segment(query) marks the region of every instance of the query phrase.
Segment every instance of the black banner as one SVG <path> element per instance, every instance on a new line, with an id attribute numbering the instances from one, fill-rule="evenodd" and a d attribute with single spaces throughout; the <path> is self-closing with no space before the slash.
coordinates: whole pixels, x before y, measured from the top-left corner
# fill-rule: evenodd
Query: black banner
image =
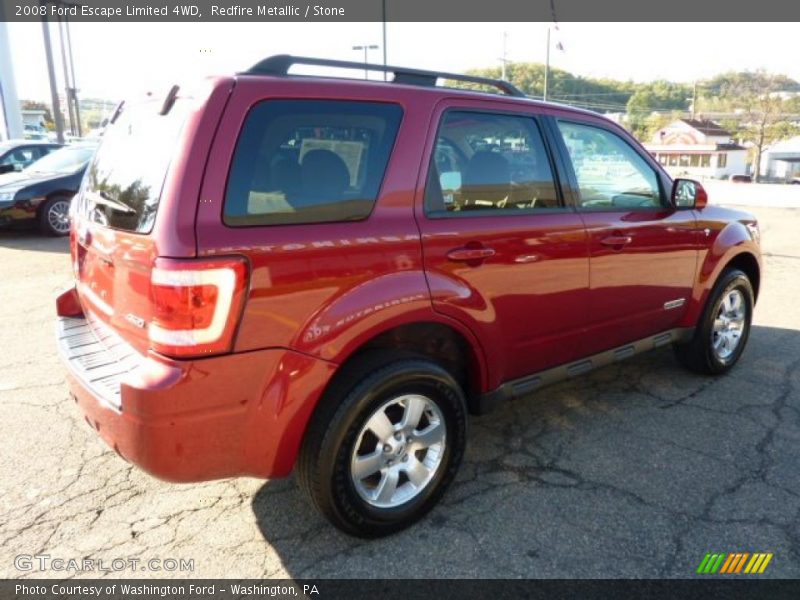
<path id="1" fill-rule="evenodd" d="M 404 22 L 518 22 L 580 21 L 599 22 L 683 21 L 706 22 L 731 21 L 800 21 L 800 3 L 783 0 L 761 0 L 757 2 L 720 2 L 689 0 L 650 1 L 634 0 L 327 0 L 259 0 L 255 2 L 219 0 L 26 0 L 0 0 L 4 10 L 0 20 L 12 22 L 65 18 L 75 21 L 100 22 L 288 22 L 362 22 L 377 21 Z"/>
<path id="2" fill-rule="evenodd" d="M 129 580 L 93 579 L 0 581 L 0 599 L 31 600 L 97 599 L 102 600 L 132 599 L 215 600 L 240 599 L 294 598 L 313 600 L 354 600 L 358 599 L 383 600 L 469 600 L 483 598 L 503 599 L 572 600 L 576 599 L 653 600 L 665 599 L 698 600 L 749 598 L 794 599 L 800 594 L 800 580 L 745 580 L 735 577 L 728 579 L 721 578 L 686 580 L 378 580 Z"/>

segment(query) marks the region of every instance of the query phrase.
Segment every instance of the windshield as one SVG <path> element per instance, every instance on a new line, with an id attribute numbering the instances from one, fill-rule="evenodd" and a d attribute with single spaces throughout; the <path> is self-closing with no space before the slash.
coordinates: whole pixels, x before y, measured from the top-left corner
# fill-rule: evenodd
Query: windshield
<path id="1" fill-rule="evenodd" d="M 33 163 L 25 169 L 25 172 L 52 173 L 74 173 L 84 166 L 91 158 L 95 150 L 94 146 L 82 146 L 80 147 L 73 147 L 63 148 L 53 152 Z"/>

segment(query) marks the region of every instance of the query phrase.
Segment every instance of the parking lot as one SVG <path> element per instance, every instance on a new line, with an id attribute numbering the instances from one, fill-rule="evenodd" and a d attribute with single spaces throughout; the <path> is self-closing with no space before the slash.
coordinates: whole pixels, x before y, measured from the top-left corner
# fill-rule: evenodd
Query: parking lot
<path id="1" fill-rule="evenodd" d="M 322 520 L 301 495 L 294 481 L 229 480 L 195 485 L 176 485 L 155 481 L 124 462 L 89 429 L 68 396 L 53 337 L 54 297 L 70 280 L 68 241 L 21 232 L 0 232 L 0 322 L 3 356 L 0 366 L 0 406 L 4 418 L 0 440 L 0 577 L 65 577 L 75 573 L 17 571 L 14 558 L 21 554 L 45 554 L 63 559 L 193 559 L 194 572 L 159 572 L 146 575 L 216 577 L 691 577 L 706 552 L 774 552 L 765 576 L 800 577 L 800 315 L 800 209 L 755 208 L 762 227 L 766 272 L 749 345 L 740 365 L 728 376 L 714 380 L 682 371 L 667 348 L 541 391 L 532 397 L 507 404 L 493 414 L 471 420 L 468 454 L 457 480 L 440 505 L 420 524 L 398 535 L 375 542 L 346 537 Z M 144 576 L 127 569 L 109 576 Z"/>

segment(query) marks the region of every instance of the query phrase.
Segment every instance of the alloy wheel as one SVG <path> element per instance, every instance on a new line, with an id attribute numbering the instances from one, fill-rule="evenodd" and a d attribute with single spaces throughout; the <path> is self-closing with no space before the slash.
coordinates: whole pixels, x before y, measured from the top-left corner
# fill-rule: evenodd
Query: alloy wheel
<path id="1" fill-rule="evenodd" d="M 385 403 L 370 415 L 357 437 L 350 463 L 351 480 L 359 496 L 370 505 L 379 508 L 396 508 L 416 498 L 432 481 L 442 464 L 446 441 L 446 429 L 445 420 L 438 406 L 428 397 L 417 394 L 407 394 L 392 399 Z"/>

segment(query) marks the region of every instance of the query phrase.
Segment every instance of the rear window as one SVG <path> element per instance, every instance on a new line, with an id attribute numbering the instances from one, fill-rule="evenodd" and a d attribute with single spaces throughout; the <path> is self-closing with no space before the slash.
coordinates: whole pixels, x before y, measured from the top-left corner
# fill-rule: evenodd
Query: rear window
<path id="1" fill-rule="evenodd" d="M 271 225 L 347 221 L 364 219 L 369 215 L 377 197 L 403 112 L 398 105 L 367 102 L 304 100 L 267 100 L 259 103 L 249 112 L 238 140 L 229 176 L 224 207 L 224 222 L 231 226 Z"/>
<path id="2" fill-rule="evenodd" d="M 160 102 L 148 102 L 128 107 L 124 105 L 121 113 L 115 122 L 104 133 L 101 144 L 87 172 L 78 211 L 92 221 L 112 228 L 139 233 L 148 233 L 152 229 L 157 211 L 163 185 L 189 105 L 188 100 L 178 100 L 167 115 L 159 115 Z"/>

